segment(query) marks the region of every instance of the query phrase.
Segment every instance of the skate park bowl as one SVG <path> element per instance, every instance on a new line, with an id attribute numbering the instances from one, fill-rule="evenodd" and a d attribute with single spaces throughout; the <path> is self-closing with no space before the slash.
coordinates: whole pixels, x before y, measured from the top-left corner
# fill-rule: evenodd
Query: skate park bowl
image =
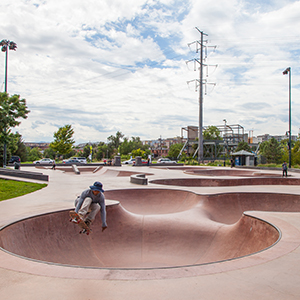
<path id="1" fill-rule="evenodd" d="M 69 222 L 69 209 L 35 216 L 17 221 L 2 228 L 0 232 L 0 248 L 6 252 L 27 259 L 48 264 L 86 268 L 102 268 L 126 270 L 169 268 L 177 268 L 187 266 L 196 266 L 240 258 L 268 249 L 276 244 L 281 238 L 280 230 L 275 226 L 259 218 L 253 216 L 246 211 L 261 211 L 294 212 L 300 210 L 300 196 L 291 194 L 259 193 L 224 193 L 208 195 L 202 195 L 187 191 L 167 189 L 144 189 L 107 190 L 105 194 L 107 201 L 107 215 L 108 229 L 101 233 L 101 218 L 97 216 L 92 226 L 92 233 L 88 236 L 84 234 L 79 234 L 79 227 L 75 224 Z"/>
<path id="2" fill-rule="evenodd" d="M 186 169 L 185 168 L 184 173 L 193 175 L 210 176 L 231 176 L 252 177 L 282 177 L 282 175 L 281 174 L 271 173 L 266 173 L 254 171 L 241 170 L 233 169 L 222 169 L 218 170 L 214 169 L 201 169 L 197 168 L 199 169 Z"/>
<path id="3" fill-rule="evenodd" d="M 157 179 L 151 180 L 148 182 L 152 184 L 167 185 L 176 186 L 197 187 L 208 187 L 227 186 L 231 186 L 254 185 L 300 185 L 300 178 L 290 178 L 264 177 L 256 176 L 258 177 L 236 178 L 181 178 L 161 179 Z"/>

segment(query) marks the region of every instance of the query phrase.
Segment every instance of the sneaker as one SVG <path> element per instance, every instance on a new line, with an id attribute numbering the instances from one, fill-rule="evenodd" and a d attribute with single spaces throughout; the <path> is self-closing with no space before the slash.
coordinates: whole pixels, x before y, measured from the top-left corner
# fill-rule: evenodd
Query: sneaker
<path id="1" fill-rule="evenodd" d="M 77 218 L 72 218 L 71 221 L 72 222 L 76 224 L 79 224 L 80 222 L 80 218 L 75 217 Z"/>
<path id="2" fill-rule="evenodd" d="M 87 219 L 86 221 L 85 219 L 85 223 L 89 228 L 91 224 L 91 220 Z"/>

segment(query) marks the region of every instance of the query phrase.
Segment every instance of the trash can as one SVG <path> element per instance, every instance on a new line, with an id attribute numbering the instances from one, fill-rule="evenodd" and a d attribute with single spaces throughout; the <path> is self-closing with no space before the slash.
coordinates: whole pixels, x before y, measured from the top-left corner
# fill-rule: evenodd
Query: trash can
<path id="1" fill-rule="evenodd" d="M 14 165 L 14 169 L 17 169 L 15 170 L 20 169 L 20 163 L 15 162 Z"/>
<path id="2" fill-rule="evenodd" d="M 121 166 L 121 158 L 122 157 L 118 156 L 113 157 L 115 158 L 115 162 L 114 165 L 117 166 Z"/>
<path id="3" fill-rule="evenodd" d="M 142 158 L 139 156 L 137 156 L 136 159 L 136 164 L 135 165 L 137 166 L 141 166 L 142 164 Z"/>

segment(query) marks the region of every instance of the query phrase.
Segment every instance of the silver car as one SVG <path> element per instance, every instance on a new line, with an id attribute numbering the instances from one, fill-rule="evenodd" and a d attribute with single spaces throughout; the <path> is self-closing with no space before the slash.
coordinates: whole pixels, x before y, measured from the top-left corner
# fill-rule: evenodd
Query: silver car
<path id="1" fill-rule="evenodd" d="M 161 158 L 159 159 L 158 159 L 157 163 L 172 163 L 176 164 L 178 162 L 174 161 L 173 161 L 168 158 Z"/>
<path id="2" fill-rule="evenodd" d="M 33 164 L 38 165 L 52 165 L 54 161 L 55 160 L 53 160 L 49 158 L 43 158 L 43 159 L 36 161 L 33 162 Z"/>

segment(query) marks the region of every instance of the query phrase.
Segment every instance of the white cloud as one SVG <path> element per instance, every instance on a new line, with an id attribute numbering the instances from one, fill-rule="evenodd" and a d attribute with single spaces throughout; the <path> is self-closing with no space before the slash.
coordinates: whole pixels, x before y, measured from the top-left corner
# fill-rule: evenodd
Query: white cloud
<path id="1" fill-rule="evenodd" d="M 208 81 L 216 83 L 215 87 L 207 84 L 207 94 L 204 100 L 204 125 L 220 125 L 225 117 L 229 124 L 241 124 L 246 130 L 254 130 L 254 135 L 266 133 L 281 134 L 288 129 L 288 77 L 281 74 L 287 66 L 292 66 L 293 94 L 293 134 L 298 134 L 299 122 L 297 115 L 298 104 L 296 100 L 299 95 L 300 13 L 300 1 L 260 1 L 220 0 L 212 1 L 148 0 L 58 1 L 54 0 L 42 1 L 3 0 L 0 5 L 0 13 L 2 38 L 15 41 L 19 46 L 16 52 L 9 51 L 8 91 L 12 94 L 17 93 L 26 99 L 31 112 L 17 129 L 26 141 L 52 141 L 54 132 L 60 127 L 70 123 L 75 131 L 75 142 L 101 141 L 120 129 L 126 136 L 138 135 L 143 139 L 181 135 L 181 127 L 198 124 L 198 93 L 194 91 L 194 85 L 187 86 L 187 80 L 199 78 L 198 72 L 193 72 L 193 65 L 186 66 L 185 61 L 200 55 L 188 49 L 187 44 L 201 38 L 196 27 L 208 34 L 209 45 L 218 45 L 215 52 L 209 49 L 207 63 L 218 67 L 208 67 Z M 0 79 L 4 81 L 4 54 L 0 60 Z"/>

